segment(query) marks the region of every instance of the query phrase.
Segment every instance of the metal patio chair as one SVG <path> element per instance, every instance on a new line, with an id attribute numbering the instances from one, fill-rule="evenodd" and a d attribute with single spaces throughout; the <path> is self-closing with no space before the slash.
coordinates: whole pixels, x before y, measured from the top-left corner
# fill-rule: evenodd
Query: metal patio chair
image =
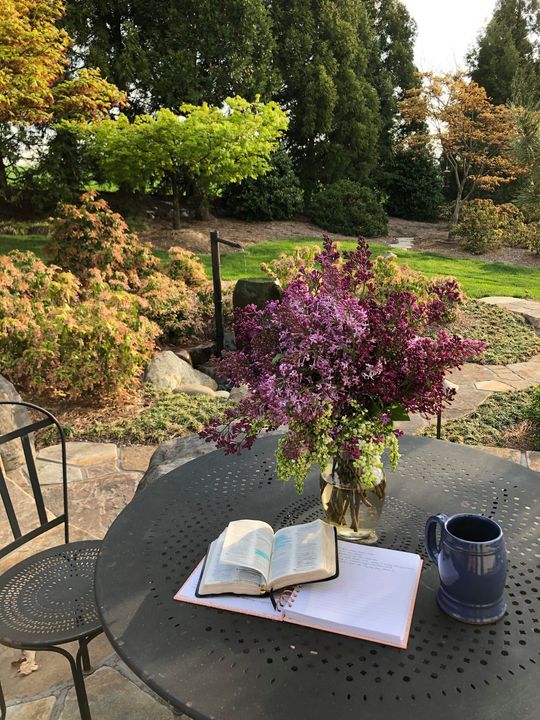
<path id="1" fill-rule="evenodd" d="M 91 720 L 83 675 L 91 671 L 88 643 L 102 632 L 94 597 L 94 569 L 100 546 L 100 541 L 69 542 L 67 470 L 65 437 L 61 426 L 51 413 L 33 404 L 24 402 L 0 401 L 0 405 L 26 408 L 39 415 L 41 419 L 0 435 L 0 445 L 20 439 L 24 455 L 29 487 L 33 496 L 39 524 L 30 531 L 22 532 L 10 495 L 8 484 L 0 461 L 0 495 L 14 539 L 0 550 L 0 559 L 27 542 L 56 527 L 63 525 L 65 544 L 42 551 L 16 564 L 0 577 L 0 644 L 23 650 L 46 650 L 61 654 L 68 660 L 72 673 L 81 719 Z M 62 462 L 58 465 L 62 477 L 63 499 L 63 514 L 48 520 L 32 448 L 31 433 L 49 426 L 55 427 L 60 438 Z M 78 640 L 79 648 L 74 656 L 61 645 Z M 2 720 L 5 716 L 5 702 L 0 686 L 0 710 Z"/>

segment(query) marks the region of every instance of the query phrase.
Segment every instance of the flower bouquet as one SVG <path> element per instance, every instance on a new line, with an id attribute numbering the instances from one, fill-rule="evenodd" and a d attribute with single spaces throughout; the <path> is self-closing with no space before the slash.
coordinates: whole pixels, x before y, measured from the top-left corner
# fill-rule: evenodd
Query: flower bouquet
<path id="1" fill-rule="evenodd" d="M 367 243 L 360 237 L 356 250 L 340 254 L 335 245 L 325 236 L 323 251 L 317 256 L 315 269 L 301 269 L 296 279 L 287 286 L 280 301 L 270 302 L 260 310 L 251 305 L 236 314 L 235 328 L 238 350 L 225 353 L 218 363 L 218 371 L 235 385 L 248 385 L 249 395 L 227 413 L 226 423 L 217 418 L 200 434 L 228 452 L 238 452 L 251 446 L 260 432 L 287 426 L 277 448 L 277 475 L 284 480 L 293 478 L 300 493 L 313 463 L 321 468 L 322 501 L 329 520 L 337 525 L 343 536 L 369 542 L 376 538 L 373 527 L 365 528 L 365 523 L 376 524 L 386 489 L 382 455 L 387 450 L 391 467 L 397 467 L 399 431 L 394 428 L 394 421 L 407 418 L 407 412 L 435 415 L 455 394 L 443 384 L 445 373 L 485 349 L 484 343 L 448 334 L 440 325 L 450 306 L 460 302 L 459 286 L 451 279 L 434 284 L 428 299 L 420 300 L 409 291 L 389 289 L 383 296 L 377 289 Z"/>

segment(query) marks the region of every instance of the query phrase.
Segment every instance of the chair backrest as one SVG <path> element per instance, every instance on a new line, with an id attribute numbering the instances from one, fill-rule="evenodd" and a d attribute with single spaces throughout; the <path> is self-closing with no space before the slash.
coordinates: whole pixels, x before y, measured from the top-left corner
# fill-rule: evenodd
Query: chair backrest
<path id="1" fill-rule="evenodd" d="M 65 542 L 69 542 L 68 517 L 67 471 L 65 435 L 62 428 L 54 416 L 46 410 L 32 403 L 9 401 L 0 401 L 0 406 L 11 406 L 15 408 L 26 408 L 43 417 L 39 420 L 8 431 L 0 435 L 0 446 L 11 441 L 20 440 L 24 457 L 24 463 L 36 508 L 39 525 L 28 531 L 22 533 L 10 493 L 6 475 L 0 460 L 0 494 L 11 530 L 13 540 L 0 549 L 0 559 L 30 540 L 64 523 L 64 530 Z M 55 426 L 60 440 L 61 452 L 61 469 L 63 489 L 63 513 L 49 521 L 47 516 L 31 441 L 31 433 L 49 426 Z"/>

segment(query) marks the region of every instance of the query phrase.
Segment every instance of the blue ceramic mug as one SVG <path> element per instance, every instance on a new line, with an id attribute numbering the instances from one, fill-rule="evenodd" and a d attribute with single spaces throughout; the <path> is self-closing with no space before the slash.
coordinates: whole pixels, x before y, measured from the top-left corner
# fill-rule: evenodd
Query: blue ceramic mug
<path id="1" fill-rule="evenodd" d="M 507 556 L 501 527 L 491 519 L 477 514 L 457 514 L 449 517 L 441 513 L 430 517 L 425 525 L 425 545 L 430 558 L 437 565 L 441 582 L 437 595 L 438 604 L 445 613 L 464 622 L 479 624 L 493 623 L 500 619 L 506 611 L 506 603 L 503 596 L 507 569 Z M 437 544 L 437 527 L 440 527 L 440 540 Z"/>

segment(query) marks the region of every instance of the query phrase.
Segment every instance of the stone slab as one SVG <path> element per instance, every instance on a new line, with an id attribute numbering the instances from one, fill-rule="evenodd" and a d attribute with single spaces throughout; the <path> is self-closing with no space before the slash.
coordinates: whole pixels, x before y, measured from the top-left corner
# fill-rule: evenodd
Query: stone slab
<path id="1" fill-rule="evenodd" d="M 69 465 L 80 466 L 86 466 L 108 462 L 116 461 L 117 457 L 117 448 L 115 444 L 111 443 L 79 442 L 67 442 L 66 447 L 67 461 Z M 38 458 L 57 462 L 61 462 L 61 447 L 59 444 L 41 450 L 38 454 Z"/>
<path id="2" fill-rule="evenodd" d="M 116 670 L 107 666 L 98 670 L 86 679 L 86 687 L 93 720 L 172 720 L 172 713 L 170 708 L 142 690 Z M 64 707 L 58 720 L 80 720 L 75 692 L 73 688 L 67 695 Z"/>
<path id="3" fill-rule="evenodd" d="M 89 533 L 98 538 L 102 538 L 116 517 L 132 498 L 143 473 L 134 472 L 118 472 L 103 478 L 91 480 L 69 486 L 70 522 L 82 530 Z M 62 486 L 49 486 L 43 488 L 43 493 L 46 504 L 55 511 L 62 507 Z"/>
<path id="4" fill-rule="evenodd" d="M 526 453 L 527 459 L 527 464 L 530 469 L 540 473 L 540 452 L 536 451 L 529 451 Z"/>
<path id="5" fill-rule="evenodd" d="M 481 446 L 478 448 L 483 451 L 507 460 L 521 464 L 522 451 L 510 448 L 503 448 L 488 446 Z"/>
<path id="6" fill-rule="evenodd" d="M 45 485 L 62 483 L 62 478 L 61 463 L 53 461 L 36 458 L 36 467 L 40 484 Z M 83 473 L 80 467 L 68 465 L 67 468 L 67 477 L 68 483 L 80 481 L 83 477 Z"/>
<path id="7" fill-rule="evenodd" d="M 29 557 L 48 548 L 61 545 L 65 542 L 63 525 L 51 530 L 26 543 L 21 547 L 15 550 L 0 560 L 0 575 L 11 567 Z M 83 531 L 74 524 L 70 523 L 70 530 L 69 537 L 70 541 L 89 540 L 93 540 L 97 539 L 92 533 Z"/>
<path id="8" fill-rule="evenodd" d="M 52 652 L 38 651 L 35 656 L 40 669 L 25 677 L 17 672 L 17 666 L 11 664 L 20 656 L 20 651 L 0 645 L 0 659 L 1 679 L 7 703 L 20 702 L 23 698 L 39 695 L 54 689 L 65 687 L 71 687 L 73 683 L 71 672 L 68 661 L 59 654 Z M 116 657 L 114 652 L 105 635 L 101 634 L 92 641 L 89 645 L 90 658 L 93 665 L 102 664 L 105 660 Z M 78 643 L 74 642 L 64 646 L 70 653 L 77 653 Z"/>
<path id="9" fill-rule="evenodd" d="M 56 699 L 53 695 L 35 701 L 21 704 L 13 707 L 9 707 L 7 711 L 7 720 L 50 720 L 53 716 L 53 709 L 56 703 Z"/>
<path id="10" fill-rule="evenodd" d="M 535 385 L 537 383 L 533 380 L 530 379 L 526 380 L 522 379 L 518 381 L 514 381 L 508 382 L 514 390 L 525 390 Z"/>
<path id="11" fill-rule="evenodd" d="M 142 472 L 146 472 L 151 458 L 158 446 L 156 445 L 135 445 L 131 446 L 119 447 L 119 464 L 122 470 Z"/>
<path id="12" fill-rule="evenodd" d="M 498 380 L 492 380 L 490 381 L 483 381 L 475 383 L 476 390 L 480 390 L 494 392 L 506 392 L 510 391 L 514 389 L 513 386 Z"/>
<path id="13" fill-rule="evenodd" d="M 28 486 L 28 492 L 7 477 L 6 484 L 22 534 L 28 532 L 35 528 L 40 524 L 33 495 L 31 493 L 31 488 Z M 3 502 L 0 501 L 0 548 L 14 540 L 5 510 Z M 48 511 L 48 518 L 52 520 L 55 515 Z M 46 508 L 48 510 L 47 504 L 45 500 Z"/>
<path id="14" fill-rule="evenodd" d="M 467 384 L 472 384 L 479 381 L 487 381 L 495 379 L 494 373 L 487 366 L 471 363 L 467 363 L 460 368 L 461 369 L 454 370 L 447 374 L 446 378 L 453 383 L 459 385 L 460 387 Z"/>

